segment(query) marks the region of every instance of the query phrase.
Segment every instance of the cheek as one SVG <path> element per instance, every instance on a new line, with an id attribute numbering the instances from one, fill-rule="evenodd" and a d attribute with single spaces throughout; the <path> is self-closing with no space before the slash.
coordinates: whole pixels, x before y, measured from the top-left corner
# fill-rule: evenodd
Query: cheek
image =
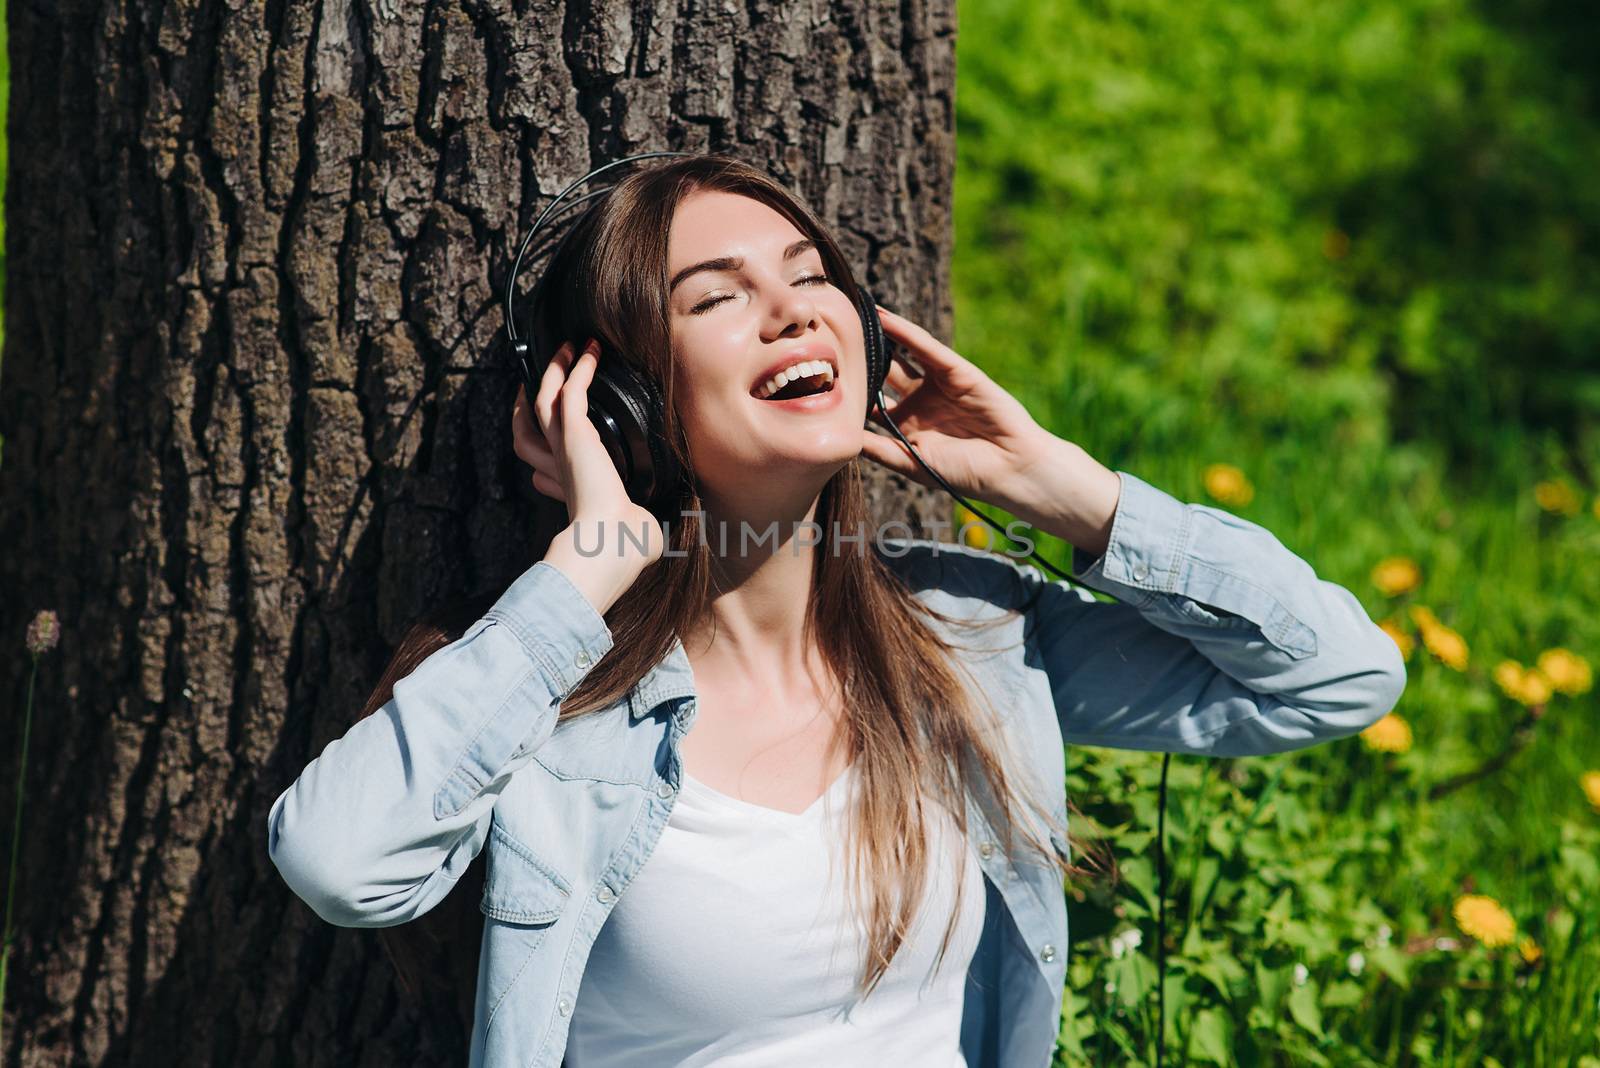
<path id="1" fill-rule="evenodd" d="M 688 444 L 703 456 L 737 450 L 737 442 L 748 438 L 749 433 L 741 419 L 731 417 L 730 408 L 737 405 L 738 381 L 719 367 L 688 363 L 679 364 L 676 385 L 676 412 Z"/>
<path id="2" fill-rule="evenodd" d="M 697 388 L 711 387 L 714 392 L 718 383 L 732 376 L 736 378 L 744 374 L 751 342 L 733 316 L 717 316 L 708 312 L 706 319 L 681 322 L 674 330 L 673 339 L 676 355 L 675 363 L 683 376 Z"/>
<path id="3" fill-rule="evenodd" d="M 704 346 L 680 348 L 676 368 L 677 401 L 688 410 L 697 411 L 700 418 L 707 418 L 717 410 L 726 408 L 742 385 L 741 381 L 746 372 L 737 357 L 739 350 L 725 344 L 716 348 Z"/>

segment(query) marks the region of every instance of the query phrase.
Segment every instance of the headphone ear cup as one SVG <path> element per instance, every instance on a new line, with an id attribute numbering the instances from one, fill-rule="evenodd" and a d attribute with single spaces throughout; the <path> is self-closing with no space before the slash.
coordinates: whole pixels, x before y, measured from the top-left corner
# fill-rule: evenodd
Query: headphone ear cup
<path id="1" fill-rule="evenodd" d="M 587 390 L 588 415 L 630 496 L 634 496 L 634 485 L 638 478 L 636 458 L 629 446 L 629 427 L 636 418 L 632 408 L 619 393 L 603 350 Z"/>
<path id="2" fill-rule="evenodd" d="M 631 500 L 663 518 L 662 510 L 673 502 L 683 480 L 682 469 L 666 438 L 663 398 L 655 384 L 620 358 L 608 358 L 603 350 L 590 389 L 591 404 L 599 407 L 610 416 L 601 435 L 614 459 L 623 458 L 618 468 Z"/>
<path id="3" fill-rule="evenodd" d="M 857 309 L 861 320 L 865 345 L 868 383 L 867 387 L 868 395 L 866 411 L 868 417 L 878 405 L 878 398 L 887 374 L 889 359 L 886 339 L 874 298 L 865 286 L 857 285 L 855 294 Z"/>

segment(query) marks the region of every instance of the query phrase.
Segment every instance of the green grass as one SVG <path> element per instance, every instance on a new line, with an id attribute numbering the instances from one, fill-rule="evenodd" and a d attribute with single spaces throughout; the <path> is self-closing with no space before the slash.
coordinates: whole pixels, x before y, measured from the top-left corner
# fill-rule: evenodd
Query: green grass
<path id="1" fill-rule="evenodd" d="M 1403 3 L 1001 3 L 964 6 L 958 36 L 955 347 L 986 368 L 1054 432 L 1184 498 L 1223 507 L 1268 528 L 1318 570 L 1415 635 L 1404 606 L 1426 604 L 1470 644 L 1464 674 L 1416 649 L 1398 712 L 1414 727 L 1413 749 L 1385 756 L 1353 738 L 1293 754 L 1240 761 L 1174 757 L 1169 813 L 1168 1063 L 1571 1065 L 1600 1049 L 1600 820 L 1579 789 L 1579 774 L 1600 766 L 1596 692 L 1554 698 L 1526 745 L 1498 773 L 1432 801 L 1428 788 L 1503 751 L 1523 710 L 1491 681 L 1492 666 L 1558 645 L 1600 660 L 1600 520 L 1595 501 L 1600 200 L 1596 91 L 1568 55 L 1593 29 L 1555 26 L 1532 4 L 1486 14 L 1457 0 Z M 1077 748 L 1069 753 L 1069 794 L 1115 842 L 1123 883 L 1077 886 L 1061 1064 L 1154 1063 L 1155 952 L 1153 845 L 1159 755 Z M 1450 908 L 1467 891 L 1494 896 L 1544 953 L 1537 965 L 1476 943 L 1457 927 Z M 1256 491 L 1241 507 L 1209 498 L 1201 476 L 1212 461 L 1239 465 Z M 1373 565 L 1394 554 L 1420 563 L 1422 586 L 1391 601 L 1371 583 Z M 1567 482 L 1584 506 L 1575 517 L 1542 510 L 1533 487 L 1546 478 Z M 1109 936 L 1133 925 L 1144 931 L 1138 950 L 1114 957 Z M 1408 942 L 1442 935 L 1459 947 L 1407 952 Z"/>

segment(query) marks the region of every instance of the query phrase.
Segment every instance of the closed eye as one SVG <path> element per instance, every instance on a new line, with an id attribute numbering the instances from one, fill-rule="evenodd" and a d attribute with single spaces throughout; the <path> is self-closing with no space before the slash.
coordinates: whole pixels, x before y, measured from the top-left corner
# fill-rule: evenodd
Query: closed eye
<path id="1" fill-rule="evenodd" d="M 726 300 L 733 298 L 730 294 L 713 297 L 701 302 L 690 309 L 690 313 L 697 315 L 709 310 Z M 828 284 L 831 280 L 825 275 L 819 275 L 807 276 L 797 280 L 794 284 L 801 285 L 814 283 L 819 284 Z"/>

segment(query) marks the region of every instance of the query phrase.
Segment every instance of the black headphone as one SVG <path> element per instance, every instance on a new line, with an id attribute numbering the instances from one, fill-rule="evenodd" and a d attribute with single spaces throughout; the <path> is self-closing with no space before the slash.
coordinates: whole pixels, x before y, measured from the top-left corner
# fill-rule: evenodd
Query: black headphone
<path id="1" fill-rule="evenodd" d="M 603 348 L 588 389 L 588 412 L 632 500 L 663 520 L 685 489 L 686 476 L 666 438 L 663 397 L 658 384 L 619 359 L 606 359 Z M 694 156 L 694 152 L 656 151 L 634 154 L 598 167 L 568 185 L 547 207 L 520 244 L 504 290 L 503 311 L 508 342 L 520 372 L 529 404 L 537 394 L 538 383 L 560 343 L 553 320 L 561 303 L 547 290 L 547 280 L 564 272 L 551 269 L 573 250 L 573 234 L 584 231 L 595 217 L 593 204 L 556 244 L 548 266 L 531 292 L 533 327 L 532 340 L 518 337 L 513 312 L 515 285 L 528 244 L 573 189 L 602 172 L 640 159 L 668 156 Z M 868 372 L 868 402 L 864 418 L 869 421 L 874 410 L 927 473 L 955 500 L 1011 541 L 1010 532 L 965 499 L 924 461 L 888 415 L 882 388 L 891 359 L 874 298 L 864 286 L 857 284 L 851 293 L 862 324 Z M 1157 951 L 1159 963 L 1158 996 L 1157 1066 L 1164 1061 L 1165 923 L 1166 878 L 1164 848 L 1169 752 L 1163 755 L 1158 812 L 1157 856 L 1159 905 Z M 1070 580 L 1070 576 L 1033 551 L 1028 554 L 1060 579 Z M 610 191 L 608 186 L 576 198 L 563 211 Z"/>
<path id="2" fill-rule="evenodd" d="M 679 501 L 687 478 L 666 437 L 663 396 L 659 384 L 620 359 L 607 359 L 603 348 L 588 389 L 589 413 L 631 499 L 660 518 Z M 550 263 L 529 295 L 534 317 L 531 339 L 518 337 L 513 310 L 515 283 L 527 245 L 566 196 L 580 184 L 607 170 L 642 158 L 696 155 L 688 152 L 662 151 L 635 154 L 601 166 L 568 185 L 547 208 L 522 241 L 506 284 L 503 306 L 507 337 L 531 404 L 545 369 L 562 341 L 555 326 L 559 300 L 548 291 L 548 280 L 566 272 L 551 269 L 570 255 L 575 234 L 585 231 L 593 220 L 598 201 L 565 233 L 552 251 Z M 873 297 L 864 286 L 856 285 L 850 293 L 862 324 L 867 363 L 868 399 L 864 420 L 884 404 L 882 387 L 891 357 Z M 575 199 L 567 208 L 610 191 L 608 187 Z"/>

